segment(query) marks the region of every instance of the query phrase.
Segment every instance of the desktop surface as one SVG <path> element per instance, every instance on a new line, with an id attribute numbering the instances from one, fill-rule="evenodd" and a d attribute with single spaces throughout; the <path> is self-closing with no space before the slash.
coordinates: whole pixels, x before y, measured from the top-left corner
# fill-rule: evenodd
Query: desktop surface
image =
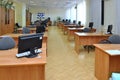
<path id="1" fill-rule="evenodd" d="M 79 32 L 75 32 L 76 35 L 81 36 L 110 36 L 110 34 L 97 33 L 85 33 Z"/>
<path id="2" fill-rule="evenodd" d="M 0 57 L 0 66 L 14 66 L 27 65 L 31 65 L 40 64 L 38 65 L 42 64 L 46 64 L 46 43 L 43 43 L 43 48 L 41 48 L 42 52 L 43 53 L 38 54 L 38 57 L 33 58 L 27 58 L 25 57 L 21 58 L 17 58 L 16 55 L 18 52 L 17 50 L 19 49 L 16 48 L 8 50 L 0 50 L 0 54 L 1 52 Z M 39 57 L 40 55 L 41 57 L 40 59 Z"/>
<path id="3" fill-rule="evenodd" d="M 17 51 L 18 49 L 16 48 L 8 50 L 0 50 L 0 80 L 45 80 L 45 72 L 46 56 L 46 43 L 43 43 L 43 45 L 41 49 L 42 50 L 42 54 L 41 52 L 38 57 L 32 58 L 27 58 L 25 57 L 21 58 L 17 58 L 16 55 L 18 51 Z"/>

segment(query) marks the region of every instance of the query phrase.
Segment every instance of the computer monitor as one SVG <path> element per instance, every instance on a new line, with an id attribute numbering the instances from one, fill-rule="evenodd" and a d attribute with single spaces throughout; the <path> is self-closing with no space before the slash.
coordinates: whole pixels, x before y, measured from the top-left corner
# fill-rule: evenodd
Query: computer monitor
<path id="1" fill-rule="evenodd" d="M 21 53 L 25 52 L 30 51 L 30 55 L 26 57 L 35 57 L 39 54 L 34 52 L 36 51 L 34 50 L 40 49 L 38 48 L 42 48 L 42 43 L 43 33 L 38 33 L 34 34 L 31 34 L 23 36 L 19 36 L 18 45 L 18 54 Z"/>
<path id="2" fill-rule="evenodd" d="M 78 21 L 78 25 L 81 26 L 81 21 Z"/>
<path id="3" fill-rule="evenodd" d="M 92 30 L 93 26 L 93 22 L 90 22 L 89 24 L 89 28 L 91 28 Z"/>
<path id="4" fill-rule="evenodd" d="M 76 20 L 73 20 L 73 24 L 76 24 Z"/>
<path id="5" fill-rule="evenodd" d="M 113 26 L 112 25 L 108 25 L 107 33 L 110 34 L 112 34 L 112 30 Z"/>

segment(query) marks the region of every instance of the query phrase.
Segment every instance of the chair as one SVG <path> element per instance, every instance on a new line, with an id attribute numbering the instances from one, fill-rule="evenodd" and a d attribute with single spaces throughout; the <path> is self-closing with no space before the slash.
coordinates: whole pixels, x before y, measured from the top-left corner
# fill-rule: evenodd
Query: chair
<path id="1" fill-rule="evenodd" d="M 113 35 L 111 36 L 107 39 L 102 40 L 98 43 L 103 44 L 120 44 L 120 35 Z"/>
<path id="2" fill-rule="evenodd" d="M 90 28 L 85 28 L 84 27 L 83 32 L 90 32 Z"/>
<path id="3" fill-rule="evenodd" d="M 89 33 L 97 31 L 95 30 L 97 29 L 93 30 L 93 28 L 89 29 L 91 28 L 84 28 L 82 32 Z M 91 47 L 92 50 L 93 46 L 91 45 L 85 45 L 84 48 L 86 49 L 87 47 L 88 50 L 88 54 Z"/>
<path id="4" fill-rule="evenodd" d="M 108 40 L 109 42 L 110 40 L 111 44 L 120 44 L 120 35 L 113 35 L 109 37 Z"/>
<path id="5" fill-rule="evenodd" d="M 22 32 L 23 34 L 27 34 L 30 33 L 30 29 L 26 27 L 23 27 Z"/>
<path id="6" fill-rule="evenodd" d="M 8 36 L 1 36 L 0 39 L 0 50 L 7 50 L 15 47 L 15 43 L 14 39 Z"/>

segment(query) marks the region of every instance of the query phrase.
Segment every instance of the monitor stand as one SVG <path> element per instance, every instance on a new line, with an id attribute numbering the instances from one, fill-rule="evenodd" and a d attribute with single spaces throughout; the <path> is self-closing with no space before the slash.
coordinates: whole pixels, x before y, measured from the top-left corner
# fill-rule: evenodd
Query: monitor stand
<path id="1" fill-rule="evenodd" d="M 30 51 L 30 55 L 26 56 L 28 58 L 33 58 L 39 56 L 37 55 L 39 54 L 35 53 L 35 49 L 33 48 L 31 48 Z"/>

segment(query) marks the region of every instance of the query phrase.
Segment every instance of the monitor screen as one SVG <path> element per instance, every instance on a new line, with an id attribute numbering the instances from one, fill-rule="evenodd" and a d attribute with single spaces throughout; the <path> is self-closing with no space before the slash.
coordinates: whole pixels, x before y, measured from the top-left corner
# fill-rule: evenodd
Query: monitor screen
<path id="1" fill-rule="evenodd" d="M 18 54 L 21 53 L 28 51 L 30 51 L 30 54 L 32 54 L 28 57 L 32 57 L 37 55 L 37 53 L 35 53 L 35 50 L 41 48 L 42 48 L 42 41 L 43 33 L 38 33 L 36 34 L 31 34 L 23 36 L 19 36 L 18 45 Z"/>
<path id="2" fill-rule="evenodd" d="M 112 28 L 113 26 L 112 25 L 108 25 L 107 33 L 110 34 L 112 34 Z"/>
<path id="3" fill-rule="evenodd" d="M 90 22 L 89 24 L 89 28 L 91 28 L 92 30 L 93 26 L 93 22 Z"/>

